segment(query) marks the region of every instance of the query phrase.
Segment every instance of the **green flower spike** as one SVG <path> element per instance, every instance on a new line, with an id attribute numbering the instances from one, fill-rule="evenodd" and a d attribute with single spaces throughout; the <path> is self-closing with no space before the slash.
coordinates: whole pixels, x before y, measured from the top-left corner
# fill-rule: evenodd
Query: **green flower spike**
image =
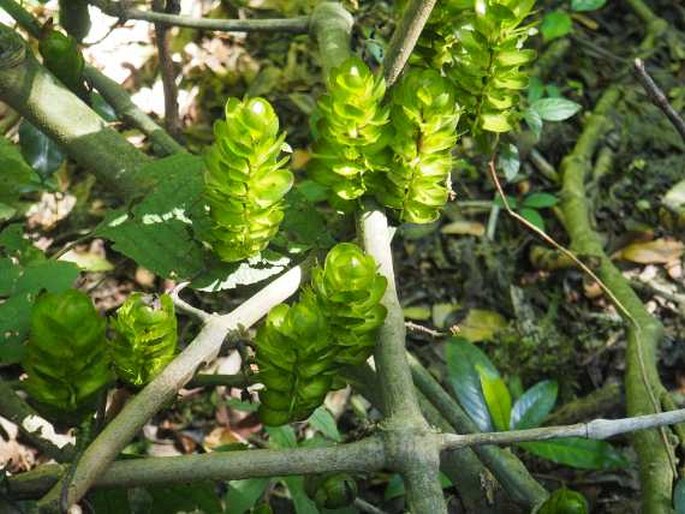
<path id="1" fill-rule="evenodd" d="M 456 104 L 449 81 L 433 70 L 410 70 L 393 92 L 392 103 L 392 119 L 395 132 L 392 147 L 395 153 L 395 161 L 376 189 L 376 195 L 383 205 L 399 210 L 401 221 L 415 223 L 428 223 L 436 220 L 448 197 L 448 185 L 453 161 L 451 151 L 456 141 L 456 127 L 459 120 L 460 111 Z"/>
<path id="2" fill-rule="evenodd" d="M 318 101 L 317 108 L 312 118 L 312 130 L 315 142 L 310 172 L 315 180 L 331 188 L 335 196 L 344 201 L 355 199 L 363 195 L 367 188 L 367 176 L 370 172 L 387 168 L 388 110 L 380 105 L 385 93 L 385 83 L 382 77 L 376 77 L 359 57 L 351 57 L 330 73 L 327 81 L 328 93 Z"/>
<path id="3" fill-rule="evenodd" d="M 98 394 L 111 381 L 105 336 L 106 324 L 105 319 L 99 316 L 87 295 L 77 290 L 69 290 L 60 294 L 47 293 L 38 297 L 32 311 L 30 334 L 23 366 L 29 378 L 22 383 L 29 394 L 48 415 L 77 422 L 95 407 Z"/>
<path id="4" fill-rule="evenodd" d="M 278 159 L 284 146 L 285 134 L 279 134 L 278 118 L 270 104 L 262 98 L 249 99 L 242 102 L 234 98 L 227 100 L 225 109 L 226 121 L 216 121 L 214 128 L 215 142 L 205 154 L 205 196 L 214 225 L 211 231 L 212 245 L 219 257 L 226 262 L 239 261 L 255 255 L 267 247 L 271 238 L 277 233 L 284 215 L 282 199 L 292 186 L 294 178 L 291 172 L 283 167 L 288 159 Z"/>
<path id="5" fill-rule="evenodd" d="M 312 272 L 312 289 L 327 319 L 333 341 L 337 348 L 335 360 L 338 365 L 359 365 L 369 357 L 373 350 L 378 329 L 383 324 L 387 311 L 380 303 L 387 286 L 387 280 L 377 272 L 377 264 L 371 256 L 365 254 L 357 245 L 350 243 L 340 243 L 330 250 L 326 258 L 324 268 L 315 268 Z"/>
<path id="6" fill-rule="evenodd" d="M 159 299 L 134 292 L 117 311 L 116 316 L 110 323 L 115 332 L 110 348 L 111 355 L 115 371 L 122 380 L 135 387 L 142 387 L 155 377 L 175 356 L 177 344 L 177 322 L 171 297 L 164 293 Z"/>
<path id="7" fill-rule="evenodd" d="M 270 311 L 264 324 L 258 331 L 256 337 L 256 360 L 259 367 L 259 376 L 266 389 L 259 392 L 261 403 L 259 410 L 261 420 L 265 425 L 277 426 L 293 421 L 306 419 L 323 401 L 332 384 L 333 376 L 336 370 L 334 366 L 335 348 L 331 343 L 326 319 L 314 297 L 310 295 L 304 295 L 301 301 L 291 307 L 282 303 Z"/>

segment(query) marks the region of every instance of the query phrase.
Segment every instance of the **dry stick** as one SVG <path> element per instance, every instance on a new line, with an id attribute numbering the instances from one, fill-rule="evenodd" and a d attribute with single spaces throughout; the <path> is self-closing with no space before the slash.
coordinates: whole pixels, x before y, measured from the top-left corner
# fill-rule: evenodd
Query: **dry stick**
<path id="1" fill-rule="evenodd" d="M 160 73 L 164 92 L 165 114 L 165 122 L 166 128 L 172 137 L 179 139 L 182 129 L 178 108 L 178 89 L 175 80 L 175 73 L 174 64 L 170 54 L 169 43 L 169 26 L 162 23 L 154 23 Z M 152 8 L 156 11 L 164 11 L 165 7 L 174 11 L 180 10 L 180 5 L 179 0 L 153 0 Z"/>
<path id="2" fill-rule="evenodd" d="M 304 272 L 303 265 L 299 265 L 282 275 L 230 313 L 222 316 L 215 315 L 205 322 L 201 332 L 172 363 L 123 408 L 121 412 L 100 434 L 84 453 L 79 462 L 70 485 L 68 498 L 70 506 L 77 503 L 84 495 L 95 480 L 112 462 L 125 446 L 157 411 L 174 398 L 176 392 L 188 382 L 199 367 L 215 358 L 227 333 L 254 324 L 274 306 L 284 301 L 298 290 Z"/>
<path id="3" fill-rule="evenodd" d="M 161 458 L 139 459 L 117 461 L 101 476 L 93 484 L 98 487 L 128 487 L 187 482 L 202 480 L 228 480 L 328 472 L 370 472 L 384 468 L 388 459 L 382 436 L 373 436 L 349 444 L 318 448 L 272 449 L 257 449 L 235 452 L 221 452 Z M 499 445 L 573 437 L 601 440 L 617 435 L 683 422 L 685 418 L 685 409 L 663 413 L 611 420 L 597 419 L 586 423 L 501 432 L 466 434 L 435 434 L 434 438 L 443 451 L 474 447 Z M 49 464 L 8 479 L 6 484 L 9 495 L 13 498 L 30 498 L 40 494 L 48 487 L 53 486 L 65 467 Z M 419 511 L 432 513 L 436 511 Z"/>
<path id="4" fill-rule="evenodd" d="M 401 73 L 412 52 L 437 0 L 411 0 L 405 9 L 401 19 L 391 38 L 383 64 L 383 73 L 388 87 L 393 85 Z"/>
<path id="5" fill-rule="evenodd" d="M 187 16 L 146 11 L 126 7 L 125 2 L 114 2 L 107 0 L 90 0 L 90 3 L 109 15 L 119 18 L 123 21 L 131 19 L 176 26 L 186 27 L 201 30 L 232 32 L 278 32 L 298 34 L 309 32 L 310 18 L 306 16 L 278 19 L 253 19 L 243 20 L 196 18 Z"/>
<path id="6" fill-rule="evenodd" d="M 646 92 L 652 103 L 660 109 L 674 126 L 681 136 L 685 141 L 685 121 L 672 106 L 663 92 L 648 73 L 645 68 L 644 63 L 641 59 L 637 58 L 634 62 L 634 67 L 638 80 Z"/>

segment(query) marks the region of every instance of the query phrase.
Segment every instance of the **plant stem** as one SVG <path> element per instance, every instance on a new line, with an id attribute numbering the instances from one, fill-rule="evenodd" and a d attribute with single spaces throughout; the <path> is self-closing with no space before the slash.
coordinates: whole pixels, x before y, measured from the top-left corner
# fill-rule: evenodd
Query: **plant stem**
<path id="1" fill-rule="evenodd" d="M 155 23 L 155 38 L 159 63 L 159 68 L 164 92 L 165 114 L 165 122 L 166 128 L 170 135 L 175 138 L 179 138 L 181 134 L 182 128 L 178 110 L 178 89 L 176 85 L 174 64 L 170 54 L 169 43 L 168 25 L 161 23 Z M 156 11 L 162 12 L 170 3 L 174 7 L 180 9 L 180 4 L 178 0 L 153 0 L 152 8 Z"/>
<path id="2" fill-rule="evenodd" d="M 62 85 L 36 61 L 23 40 L 15 31 L 4 25 L 0 25 L 0 99 L 8 104 L 65 149 L 78 163 L 95 173 L 96 177 L 124 198 L 129 199 L 140 193 L 140 185 L 132 176 L 132 171 L 148 162 L 148 158 L 102 120 L 95 112 Z"/>
<path id="3" fill-rule="evenodd" d="M 306 16 L 278 19 L 256 19 L 242 20 L 197 18 L 180 15 L 141 10 L 127 7 L 124 2 L 115 2 L 107 0 L 90 0 L 91 4 L 96 6 L 108 15 L 119 18 L 123 21 L 131 19 L 146 21 L 153 23 L 178 26 L 204 30 L 231 32 L 281 32 L 298 34 L 308 32 L 310 19 Z"/>
<path id="4" fill-rule="evenodd" d="M 384 74 L 388 88 L 395 83 L 405 66 L 414 48 L 437 0 L 410 0 L 403 13 L 402 17 L 391 38 L 383 64 Z"/>

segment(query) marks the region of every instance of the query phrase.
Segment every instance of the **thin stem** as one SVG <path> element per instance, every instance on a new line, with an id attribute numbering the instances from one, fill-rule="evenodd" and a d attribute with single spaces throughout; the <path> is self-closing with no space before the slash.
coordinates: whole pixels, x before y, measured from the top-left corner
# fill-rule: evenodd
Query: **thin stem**
<path id="1" fill-rule="evenodd" d="M 390 86 L 395 83 L 405 66 L 414 48 L 436 2 L 436 0 L 410 0 L 404 11 L 401 19 L 392 36 L 383 64 L 385 78 L 388 86 Z"/>
<path id="2" fill-rule="evenodd" d="M 203 30 L 230 32 L 281 32 L 299 34 L 308 32 L 310 21 L 308 16 L 278 19 L 255 19 L 243 20 L 196 18 L 188 16 L 141 10 L 127 7 L 124 2 L 115 2 L 107 0 L 90 0 L 91 4 L 96 6 L 108 15 L 119 18 L 123 21 L 132 19 L 145 21 L 153 23 L 184 27 Z"/>
<path id="3" fill-rule="evenodd" d="M 169 43 L 168 25 L 161 23 L 155 23 L 155 36 L 159 62 L 159 68 L 164 92 L 165 114 L 165 123 L 167 131 L 175 138 L 179 137 L 182 129 L 178 109 L 178 89 L 175 80 L 175 73 L 174 64 L 170 54 Z M 180 4 L 179 0 L 153 0 L 152 8 L 156 11 L 161 12 L 167 9 L 176 12 L 180 10 Z"/>

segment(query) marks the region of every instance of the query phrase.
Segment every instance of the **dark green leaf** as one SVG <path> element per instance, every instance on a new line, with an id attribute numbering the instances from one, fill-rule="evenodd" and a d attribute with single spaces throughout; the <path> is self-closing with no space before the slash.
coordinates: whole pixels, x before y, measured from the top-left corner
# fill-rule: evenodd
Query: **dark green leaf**
<path id="1" fill-rule="evenodd" d="M 0 137 L 0 202 L 10 205 L 16 201 L 24 186 L 28 184 L 34 174 L 32 169 L 26 163 L 23 158 L 19 149 L 4 137 Z"/>
<path id="2" fill-rule="evenodd" d="M 588 502 L 582 494 L 565 488 L 555 490 L 543 504 L 537 512 L 537 514 L 587 514 L 589 511 Z"/>
<path id="3" fill-rule="evenodd" d="M 321 213 L 307 197 L 297 188 L 293 188 L 285 197 L 286 203 L 285 216 L 282 224 L 282 228 L 290 237 L 295 242 L 308 246 L 328 247 L 332 246 L 335 242 L 326 226 L 325 220 Z"/>
<path id="4" fill-rule="evenodd" d="M 558 203 L 558 199 L 555 195 L 547 193 L 532 193 L 525 197 L 522 203 L 522 207 L 529 207 L 535 209 L 546 208 L 554 206 Z"/>
<path id="5" fill-rule="evenodd" d="M 539 457 L 550 460 L 559 464 L 582 469 L 609 469 L 626 467 L 629 463 L 623 454 L 611 446 L 608 442 L 578 438 L 566 438 L 541 442 L 534 442 L 518 443 L 522 448 Z"/>
<path id="6" fill-rule="evenodd" d="M 188 484 L 180 484 L 172 486 L 160 486 L 156 487 L 150 486 L 146 488 L 154 500 L 151 509 L 150 514 L 166 514 L 184 511 L 190 512 L 199 511 L 205 514 L 218 514 L 224 512 L 221 503 L 216 493 L 214 484 L 210 482 L 199 482 Z"/>
<path id="7" fill-rule="evenodd" d="M 581 110 L 581 106 L 573 101 L 562 98 L 543 98 L 533 103 L 530 107 L 530 109 L 538 113 L 542 120 L 549 121 L 562 121 L 571 117 Z"/>
<path id="8" fill-rule="evenodd" d="M 568 13 L 558 10 L 547 14 L 544 17 L 540 29 L 544 41 L 548 42 L 567 35 L 572 31 L 572 20 Z"/>
<path id="9" fill-rule="evenodd" d="M 544 83 L 537 77 L 531 77 L 529 81 L 528 87 L 527 100 L 529 104 L 530 104 L 543 97 L 545 89 Z"/>
<path id="10" fill-rule="evenodd" d="M 571 0 L 571 9 L 576 12 L 583 12 L 597 10 L 602 8 L 606 4 L 606 0 Z"/>
<path id="11" fill-rule="evenodd" d="M 673 505 L 675 509 L 675 514 L 685 514 L 685 478 L 679 478 L 674 488 L 673 497 Z"/>
<path id="12" fill-rule="evenodd" d="M 518 205 L 518 200 L 514 197 L 507 195 L 506 198 L 508 204 L 511 209 L 516 209 Z M 496 194 L 493 203 L 500 208 L 504 208 L 504 202 L 502 198 L 499 194 Z"/>
<path id="13" fill-rule="evenodd" d="M 327 409 L 323 407 L 318 407 L 310 417 L 308 421 L 312 427 L 320 432 L 329 439 L 339 442 L 343 439 L 342 438 L 337 426 L 335 419 Z"/>
<path id="14" fill-rule="evenodd" d="M 536 384 L 526 391 L 523 394 L 515 403 L 512 411 L 511 422 L 511 429 L 521 429 L 538 427 L 551 411 L 556 401 L 558 389 L 558 385 L 555 381 L 545 380 Z"/>
<path id="15" fill-rule="evenodd" d="M 515 179 L 519 172 L 521 164 L 518 149 L 514 144 L 504 144 L 498 157 L 497 164 L 498 169 L 502 171 L 507 181 L 511 181 Z"/>
<path id="16" fill-rule="evenodd" d="M 65 157 L 62 151 L 58 145 L 41 131 L 24 119 L 19 128 L 19 142 L 22 154 L 27 163 L 44 179 L 48 178 L 60 167 L 63 162 Z"/>
<path id="17" fill-rule="evenodd" d="M 238 480 L 232 481 L 228 483 L 228 490 L 225 497 L 226 509 L 226 514 L 242 514 L 250 509 L 259 501 L 270 481 L 268 478 L 252 478 L 254 479 Z"/>
<path id="18" fill-rule="evenodd" d="M 123 488 L 116 488 L 114 489 L 96 489 L 89 494 L 89 502 L 91 503 L 93 512 L 100 514 L 131 514 L 131 507 L 129 503 L 128 494 L 127 490 Z"/>
<path id="19" fill-rule="evenodd" d="M 296 514 L 319 514 L 319 510 L 314 502 L 309 497 L 306 493 L 304 486 L 304 477 L 300 476 L 291 476 L 287 477 L 282 477 L 281 480 L 287 487 L 293 503 Z"/>
<path id="20" fill-rule="evenodd" d="M 522 208 L 519 210 L 519 214 L 530 223 L 544 232 L 545 228 L 544 220 L 538 211 L 534 209 L 526 208 Z"/>
<path id="21" fill-rule="evenodd" d="M 498 376 L 492 376 L 480 366 L 477 366 L 480 378 L 482 391 L 494 426 L 497 431 L 505 431 L 509 429 L 511 410 L 511 397 L 509 392 L 503 379 Z"/>
<path id="22" fill-rule="evenodd" d="M 446 379 L 452 391 L 463 408 L 482 431 L 492 431 L 492 422 L 486 401 L 481 388 L 481 380 L 476 366 L 480 366 L 491 376 L 498 378 L 499 374 L 486 355 L 476 346 L 462 338 L 453 337 L 446 344 L 445 351 L 448 373 Z"/>
<path id="23" fill-rule="evenodd" d="M 104 120 L 108 122 L 112 122 L 117 120 L 117 116 L 116 112 L 112 106 L 98 93 L 91 93 L 91 105 L 94 111 Z"/>

